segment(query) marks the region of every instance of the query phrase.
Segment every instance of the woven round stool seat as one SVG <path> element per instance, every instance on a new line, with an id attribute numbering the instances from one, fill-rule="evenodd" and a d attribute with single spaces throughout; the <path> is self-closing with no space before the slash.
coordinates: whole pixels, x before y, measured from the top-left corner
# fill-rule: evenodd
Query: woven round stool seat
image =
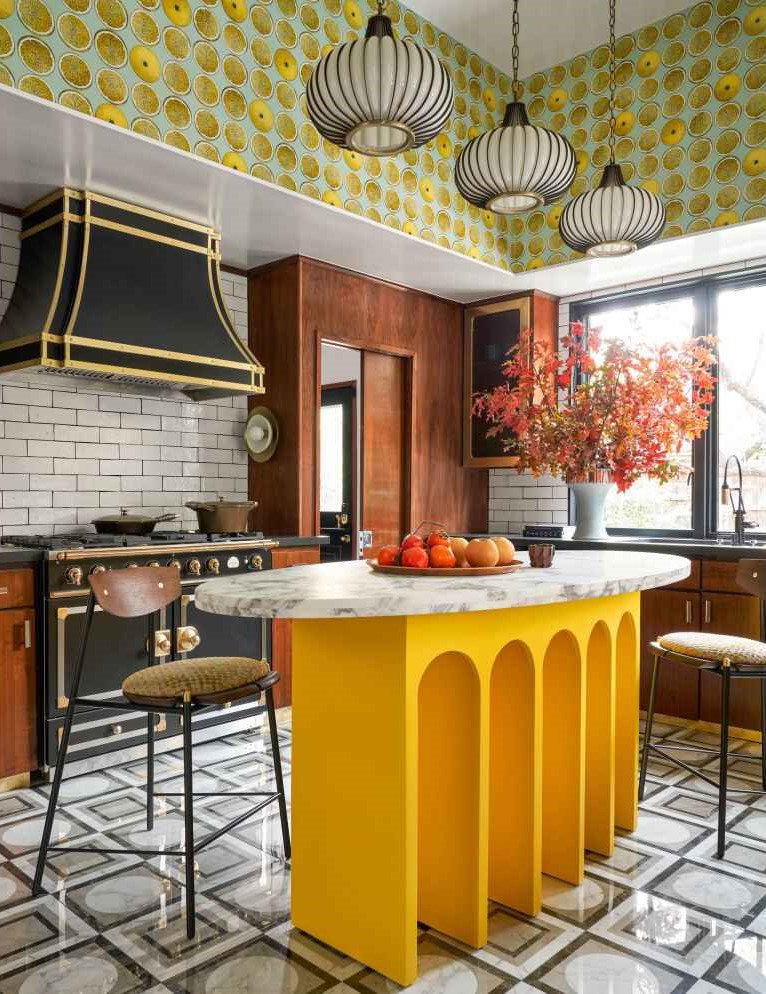
<path id="1" fill-rule="evenodd" d="M 125 697 L 136 703 L 153 703 L 172 704 L 182 700 L 185 692 L 189 692 L 193 701 L 215 698 L 231 693 L 235 697 L 258 692 L 252 687 L 270 673 L 267 661 L 243 657 L 204 657 L 161 664 L 134 672 L 123 681 L 122 690 Z"/>
<path id="2" fill-rule="evenodd" d="M 728 635 L 696 632 L 676 632 L 661 636 L 657 642 L 664 649 L 698 659 L 701 666 L 706 662 L 723 663 L 726 659 L 734 668 L 759 667 L 766 667 L 766 644 L 756 640 Z"/>

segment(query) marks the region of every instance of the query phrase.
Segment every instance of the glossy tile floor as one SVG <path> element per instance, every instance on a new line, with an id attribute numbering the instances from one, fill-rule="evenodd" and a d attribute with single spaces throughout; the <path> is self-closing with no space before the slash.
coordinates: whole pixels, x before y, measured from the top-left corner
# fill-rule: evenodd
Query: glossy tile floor
<path id="1" fill-rule="evenodd" d="M 5 994 L 309 994 L 316 992 L 388 994 L 398 986 L 292 929 L 289 919 L 289 872 L 281 861 L 277 812 L 249 823 L 199 855 L 198 934 L 193 943 L 186 940 L 178 860 L 159 858 L 145 863 L 131 856 L 56 856 L 47 871 L 47 895 L 33 901 L 29 890 L 48 788 L 0 795 L 0 993 Z M 708 787 L 691 794 L 691 777 L 656 760 L 652 765 L 653 777 L 635 834 L 620 836 L 612 858 L 589 857 L 585 883 L 576 889 L 549 878 L 544 883 L 544 913 L 531 920 L 496 905 L 490 907 L 490 943 L 477 953 L 424 928 L 420 937 L 420 980 L 407 990 L 421 994 L 678 994 L 766 994 L 766 796 L 730 802 L 727 817 L 730 832 L 724 861 L 714 858 L 715 802 Z M 177 798 L 162 802 L 154 833 L 146 833 L 143 818 L 144 763 L 138 762 L 66 781 L 56 831 L 62 840 L 175 844 L 183 833 Z M 196 790 L 263 789 L 272 782 L 271 760 L 260 731 L 203 744 L 195 749 Z M 216 827 L 246 801 L 198 799 L 199 830 Z M 739 758 L 760 748 L 737 739 L 731 763 L 733 785 L 755 788 L 759 767 Z M 159 757 L 157 774 L 165 790 L 180 790 L 180 755 Z M 711 735 L 657 724 L 656 734 L 695 744 L 715 745 Z M 289 713 L 283 713 L 280 733 L 288 774 L 290 757 Z M 687 761 L 696 764 L 702 757 L 684 752 Z"/>

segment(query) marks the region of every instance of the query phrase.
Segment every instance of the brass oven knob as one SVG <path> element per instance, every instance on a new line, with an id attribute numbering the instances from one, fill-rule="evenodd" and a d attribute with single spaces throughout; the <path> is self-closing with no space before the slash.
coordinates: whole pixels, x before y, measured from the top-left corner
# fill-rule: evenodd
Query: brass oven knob
<path id="1" fill-rule="evenodd" d="M 167 562 L 168 567 L 174 567 L 180 571 L 182 567 L 181 563 L 177 558 L 173 558 Z"/>
<path id="2" fill-rule="evenodd" d="M 168 655 L 172 649 L 172 644 L 169 630 L 160 630 L 155 633 L 155 655 L 160 656 Z"/>
<path id="3" fill-rule="evenodd" d="M 259 570 L 263 568 L 263 558 L 260 554 L 256 554 L 249 557 L 249 562 L 250 566 L 254 569 Z"/>
<path id="4" fill-rule="evenodd" d="M 206 568 L 207 572 L 217 575 L 220 573 L 220 563 L 218 559 L 214 557 L 212 557 L 206 561 Z"/>
<path id="5" fill-rule="evenodd" d="M 158 561 L 154 560 L 155 561 L 151 561 L 146 565 L 149 567 L 160 567 L 160 563 Z"/>
<path id="6" fill-rule="evenodd" d="M 90 569 L 89 574 L 90 576 L 94 576 L 106 572 L 106 566 L 99 564 L 97 564 Z"/>
<path id="7" fill-rule="evenodd" d="M 194 558 L 189 560 L 187 564 L 187 570 L 190 574 L 200 576 L 202 568 L 200 560 Z"/>
<path id="8" fill-rule="evenodd" d="M 133 562 L 132 563 L 128 563 L 126 566 L 126 568 L 138 568 L 138 564 Z"/>
<path id="9" fill-rule="evenodd" d="M 179 652 L 186 652 L 194 649 L 201 643 L 201 638 L 197 630 L 194 626 L 183 626 L 178 629 L 177 636 L 177 647 Z"/>
<path id="10" fill-rule="evenodd" d="M 64 575 L 65 582 L 70 585 L 81 585 L 83 578 L 83 569 L 79 566 L 71 566 L 66 569 Z"/>

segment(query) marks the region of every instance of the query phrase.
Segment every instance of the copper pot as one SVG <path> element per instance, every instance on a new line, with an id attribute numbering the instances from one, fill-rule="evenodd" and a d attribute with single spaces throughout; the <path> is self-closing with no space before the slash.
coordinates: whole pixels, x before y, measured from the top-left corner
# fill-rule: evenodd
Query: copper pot
<path id="1" fill-rule="evenodd" d="M 255 501 L 228 501 L 220 496 L 217 501 L 203 502 L 190 502 L 185 505 L 197 513 L 199 531 L 210 534 L 217 533 L 232 533 L 248 531 L 248 522 L 250 514 L 259 504 Z"/>

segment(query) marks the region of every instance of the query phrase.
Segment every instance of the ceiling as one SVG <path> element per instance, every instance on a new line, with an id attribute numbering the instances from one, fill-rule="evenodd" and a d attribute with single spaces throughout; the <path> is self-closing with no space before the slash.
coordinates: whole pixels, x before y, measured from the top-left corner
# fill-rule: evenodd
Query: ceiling
<path id="1" fill-rule="evenodd" d="M 521 0 L 519 5 L 520 25 L 520 48 L 519 71 L 522 78 L 538 70 L 543 70 L 594 48 L 608 40 L 608 0 Z M 408 0 L 407 6 L 499 68 L 511 73 L 511 22 L 512 0 Z M 617 4 L 616 28 L 618 36 L 632 31 L 688 7 L 692 0 L 623 0 Z"/>

